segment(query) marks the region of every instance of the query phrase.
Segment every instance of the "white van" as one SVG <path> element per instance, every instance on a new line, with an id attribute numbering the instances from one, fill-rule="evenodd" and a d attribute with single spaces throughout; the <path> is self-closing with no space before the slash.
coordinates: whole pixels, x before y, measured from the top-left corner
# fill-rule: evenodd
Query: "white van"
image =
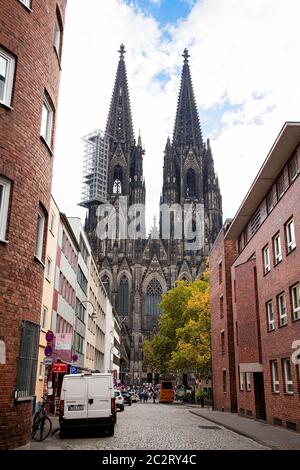
<path id="1" fill-rule="evenodd" d="M 112 375 L 107 373 L 92 373 L 88 374 L 81 374 L 65 375 L 63 379 L 60 401 L 60 437 L 64 437 L 68 430 L 73 430 L 77 428 L 98 427 L 106 429 L 110 435 L 114 435 L 114 426 L 116 422 L 116 408 L 113 384 Z"/>

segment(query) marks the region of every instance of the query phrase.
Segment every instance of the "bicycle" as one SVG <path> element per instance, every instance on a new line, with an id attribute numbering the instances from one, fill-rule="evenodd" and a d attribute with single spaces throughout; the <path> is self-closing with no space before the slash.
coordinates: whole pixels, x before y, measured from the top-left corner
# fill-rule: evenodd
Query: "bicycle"
<path id="1" fill-rule="evenodd" d="M 35 414 L 33 420 L 31 436 L 34 440 L 38 441 L 42 441 L 46 439 L 50 434 L 52 429 L 52 423 L 50 419 L 47 415 L 47 411 L 45 407 L 46 403 L 48 403 L 48 401 L 44 398 L 42 398 L 43 400 L 42 404 L 40 408 Z"/>

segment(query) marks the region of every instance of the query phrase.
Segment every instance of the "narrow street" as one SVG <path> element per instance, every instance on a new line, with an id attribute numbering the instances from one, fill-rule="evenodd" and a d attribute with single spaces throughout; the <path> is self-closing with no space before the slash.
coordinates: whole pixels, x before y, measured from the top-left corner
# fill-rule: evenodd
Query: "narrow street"
<path id="1" fill-rule="evenodd" d="M 145 404 L 137 403 L 130 407 L 126 406 L 124 412 L 118 412 L 117 423 L 114 437 L 95 437 L 60 439 L 53 436 L 44 443 L 47 449 L 60 448 L 64 450 L 158 450 L 202 450 L 206 449 L 223 450 L 258 450 L 266 448 L 253 441 L 212 423 L 191 413 L 189 406 L 156 404 L 149 403 Z M 36 443 L 35 448 L 40 444 Z"/>

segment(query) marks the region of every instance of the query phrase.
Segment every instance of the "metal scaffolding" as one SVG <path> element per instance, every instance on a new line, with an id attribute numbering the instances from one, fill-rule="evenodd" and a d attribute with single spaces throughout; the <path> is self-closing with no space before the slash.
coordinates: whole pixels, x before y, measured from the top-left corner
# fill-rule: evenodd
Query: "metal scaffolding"
<path id="1" fill-rule="evenodd" d="M 97 130 L 82 138 L 84 142 L 83 173 L 82 188 L 81 201 L 80 205 L 88 208 L 91 204 L 98 203 L 102 203 L 107 201 L 108 160 L 109 143 L 108 137 L 103 131 Z"/>

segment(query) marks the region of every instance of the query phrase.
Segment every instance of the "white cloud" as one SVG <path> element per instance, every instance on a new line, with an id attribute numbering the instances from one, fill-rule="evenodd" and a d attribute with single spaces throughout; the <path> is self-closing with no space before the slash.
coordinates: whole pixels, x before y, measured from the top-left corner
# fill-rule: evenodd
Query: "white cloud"
<path id="1" fill-rule="evenodd" d="M 145 146 L 144 169 L 146 180 L 148 221 L 157 212 L 162 182 L 163 149 L 168 135 L 172 134 L 179 88 L 183 48 L 189 47 L 191 57 L 190 61 L 196 99 L 201 111 L 221 106 L 221 113 L 217 114 L 211 142 L 223 195 L 224 217 L 233 216 L 284 122 L 288 120 L 299 120 L 300 93 L 298 84 L 300 73 L 298 19 L 300 15 L 300 2 L 295 0 L 204 0 L 196 2 L 187 18 L 174 26 L 168 26 L 169 38 L 167 42 L 157 22 L 119 0 L 74 0 L 68 3 L 66 25 L 55 166 L 54 193 L 61 208 L 71 215 L 83 211 L 75 206 L 80 197 L 82 149 L 80 137 L 97 127 L 104 130 L 117 66 L 119 46 L 123 41 L 127 49 L 126 60 L 135 132 L 140 128 Z M 169 82 L 163 83 L 156 78 L 162 71 L 170 76 Z"/>

